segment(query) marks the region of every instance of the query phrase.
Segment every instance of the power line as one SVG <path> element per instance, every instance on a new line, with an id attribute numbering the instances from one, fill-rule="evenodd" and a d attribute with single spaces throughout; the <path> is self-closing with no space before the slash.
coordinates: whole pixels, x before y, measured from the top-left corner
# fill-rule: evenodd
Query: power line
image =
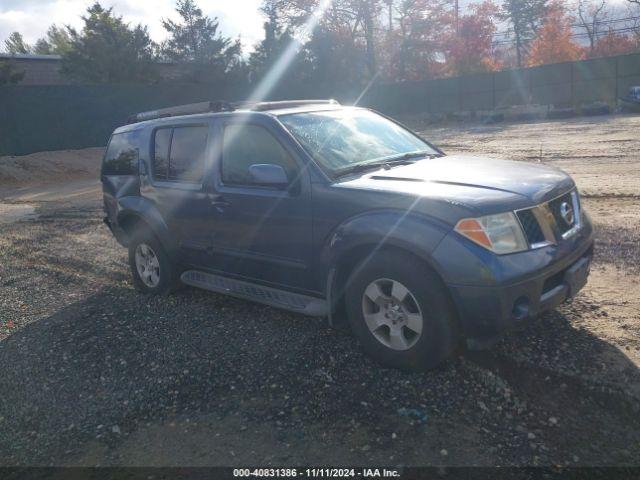
<path id="1" fill-rule="evenodd" d="M 600 37 L 612 33 L 618 34 L 619 33 L 623 33 L 640 32 L 640 27 L 632 26 L 603 30 L 592 32 L 592 36 L 596 37 Z M 513 40 L 498 40 L 492 42 L 492 46 L 508 45 L 515 44 L 515 39 Z M 573 32 L 570 34 L 570 38 L 587 38 L 590 36 L 588 32 Z M 534 38 L 522 39 L 523 42 L 528 42 L 534 40 L 535 36 Z"/>
<path id="2" fill-rule="evenodd" d="M 635 16 L 631 17 L 626 17 L 614 19 L 598 21 L 594 22 L 589 22 L 587 26 L 591 26 L 594 24 L 597 26 L 604 25 L 608 25 L 616 23 L 635 21 L 640 21 L 640 16 Z M 507 30 L 505 31 L 494 33 L 494 37 L 507 36 L 513 34 L 513 30 Z M 580 23 L 570 25 L 571 28 L 585 28 L 585 24 Z"/>

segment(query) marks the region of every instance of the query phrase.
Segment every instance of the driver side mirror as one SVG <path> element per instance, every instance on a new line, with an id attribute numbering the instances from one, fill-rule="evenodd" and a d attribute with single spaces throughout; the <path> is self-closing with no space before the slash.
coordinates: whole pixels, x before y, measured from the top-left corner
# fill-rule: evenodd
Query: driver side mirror
<path id="1" fill-rule="evenodd" d="M 270 164 L 252 164 L 248 170 L 252 184 L 264 186 L 284 187 L 289 184 L 289 180 L 285 171 L 280 165 Z"/>

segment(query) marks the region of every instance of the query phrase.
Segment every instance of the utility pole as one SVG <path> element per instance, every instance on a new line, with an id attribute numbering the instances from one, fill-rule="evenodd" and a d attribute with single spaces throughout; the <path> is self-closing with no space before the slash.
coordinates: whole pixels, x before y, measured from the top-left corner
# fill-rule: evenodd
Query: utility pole
<path id="1" fill-rule="evenodd" d="M 386 1 L 388 8 L 388 31 L 391 32 L 392 30 L 392 12 L 393 0 L 386 0 Z"/>
<path id="2" fill-rule="evenodd" d="M 456 36 L 459 36 L 459 0 L 455 0 L 455 20 Z"/>

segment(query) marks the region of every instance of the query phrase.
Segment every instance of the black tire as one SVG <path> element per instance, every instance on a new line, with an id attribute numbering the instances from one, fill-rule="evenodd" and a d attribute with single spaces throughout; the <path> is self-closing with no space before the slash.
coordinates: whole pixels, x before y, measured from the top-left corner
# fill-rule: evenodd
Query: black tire
<path id="1" fill-rule="evenodd" d="M 131 271 L 134 287 L 141 292 L 154 295 L 167 295 L 178 289 L 181 285 L 179 277 L 180 272 L 176 265 L 170 259 L 162 245 L 154 234 L 147 229 L 142 228 L 134 232 L 129 242 L 128 251 L 129 263 Z M 148 285 L 141 277 L 136 264 L 136 252 L 139 245 L 147 245 L 151 249 L 158 261 L 159 267 L 159 280 L 155 286 Z"/>
<path id="2" fill-rule="evenodd" d="M 353 331 L 367 354 L 385 366 L 409 370 L 425 370 L 434 368 L 452 356 L 458 343 L 455 314 L 445 287 L 436 274 L 427 266 L 410 255 L 392 251 L 380 251 L 376 256 L 365 261 L 355 269 L 348 282 L 346 290 L 346 303 L 349 322 Z M 378 279 L 387 279 L 398 282 L 407 288 L 412 296 L 411 303 L 418 306 L 422 319 L 422 331 L 407 350 L 395 350 L 379 341 L 366 324 L 363 308 L 363 296 L 367 287 Z M 384 326 L 376 332 L 384 332 L 388 327 Z"/>

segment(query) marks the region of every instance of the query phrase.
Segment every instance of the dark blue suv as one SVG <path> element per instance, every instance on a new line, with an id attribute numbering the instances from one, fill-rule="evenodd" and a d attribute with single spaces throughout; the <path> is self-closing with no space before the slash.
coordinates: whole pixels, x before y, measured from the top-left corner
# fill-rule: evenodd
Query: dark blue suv
<path id="1" fill-rule="evenodd" d="M 430 368 L 449 357 L 463 340 L 478 347 L 507 328 L 531 318 L 576 294 L 586 284 L 593 248 L 593 229 L 571 178 L 560 170 L 539 164 L 495 160 L 445 153 L 394 121 L 367 109 L 341 106 L 332 100 L 243 104 L 208 102 L 142 113 L 112 134 L 101 171 L 107 224 L 122 245 L 127 246 L 134 285 L 145 293 L 166 294 L 182 283 L 310 315 L 327 316 L 331 325 L 346 320 L 366 351 L 386 365 L 404 368 Z"/>

